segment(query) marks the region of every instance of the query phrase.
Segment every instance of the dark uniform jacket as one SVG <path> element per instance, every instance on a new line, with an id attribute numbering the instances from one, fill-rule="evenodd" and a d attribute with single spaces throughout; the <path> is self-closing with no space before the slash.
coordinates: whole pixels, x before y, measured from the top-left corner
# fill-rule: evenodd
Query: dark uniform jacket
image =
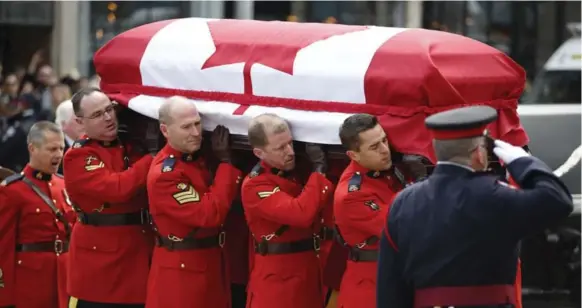
<path id="1" fill-rule="evenodd" d="M 483 307 L 488 305 L 507 304 L 515 301 L 515 292 L 512 288 L 515 280 L 518 255 L 518 242 L 527 235 L 544 228 L 553 222 L 566 217 L 572 212 L 573 206 L 570 194 L 565 186 L 542 161 L 533 157 L 523 157 L 508 165 L 508 170 L 522 189 L 518 190 L 498 180 L 493 176 L 473 171 L 465 167 L 449 163 L 439 163 L 428 180 L 413 185 L 402 191 L 393 202 L 381 242 L 377 287 L 377 307 L 402 308 L 428 306 L 472 306 Z M 501 301 L 494 297 L 504 297 Z M 499 290 L 506 290 L 502 295 Z"/>

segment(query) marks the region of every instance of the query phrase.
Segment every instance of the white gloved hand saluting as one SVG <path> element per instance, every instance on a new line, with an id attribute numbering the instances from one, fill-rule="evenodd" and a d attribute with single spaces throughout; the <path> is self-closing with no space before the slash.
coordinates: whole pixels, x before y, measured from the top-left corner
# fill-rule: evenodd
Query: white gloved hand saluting
<path id="1" fill-rule="evenodd" d="M 503 141 L 499 140 L 495 140 L 494 143 L 495 146 L 493 150 L 496 156 L 500 159 L 507 165 L 519 158 L 523 157 L 530 156 L 523 148 L 511 145 Z"/>

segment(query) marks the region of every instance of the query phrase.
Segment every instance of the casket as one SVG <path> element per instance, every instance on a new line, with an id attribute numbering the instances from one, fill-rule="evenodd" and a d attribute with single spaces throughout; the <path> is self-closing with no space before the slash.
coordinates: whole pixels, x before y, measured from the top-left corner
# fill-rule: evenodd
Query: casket
<path id="1" fill-rule="evenodd" d="M 431 137 L 424 125 L 425 118 L 433 113 L 468 105 L 488 105 L 498 110 L 499 119 L 488 127 L 492 136 L 523 147 L 529 140 L 521 126 L 517 112 L 517 103 L 525 84 L 525 71 L 501 51 L 472 39 L 449 33 L 431 30 L 327 24 L 186 18 L 150 23 L 127 31 L 112 39 L 95 54 L 94 61 L 97 73 L 101 78 L 101 88 L 113 100 L 139 113 L 155 119 L 160 105 L 167 96 L 180 95 L 191 99 L 202 113 L 204 130 L 212 130 L 218 124 L 227 126 L 233 134 L 246 136 L 249 119 L 263 113 L 275 113 L 289 120 L 295 140 L 333 145 L 339 145 L 338 129 L 345 118 L 354 113 L 369 113 L 377 116 L 388 135 L 392 147 L 398 152 L 421 155 L 434 162 Z"/>

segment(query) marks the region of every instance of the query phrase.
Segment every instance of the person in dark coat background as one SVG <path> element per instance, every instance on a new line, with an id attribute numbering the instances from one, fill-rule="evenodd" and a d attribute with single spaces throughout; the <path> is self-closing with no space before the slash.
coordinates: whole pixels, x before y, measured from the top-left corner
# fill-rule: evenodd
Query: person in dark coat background
<path id="1" fill-rule="evenodd" d="M 395 198 L 387 218 L 385 229 L 381 238 L 377 277 L 377 307 L 403 308 L 444 306 L 489 308 L 496 307 L 515 307 L 517 303 L 514 284 L 518 257 L 518 242 L 526 236 L 568 216 L 573 210 L 571 195 L 565 186 L 541 160 L 531 156 L 520 147 L 516 147 L 499 140 L 494 141 L 494 152 L 505 165 L 509 173 L 522 189 L 516 189 L 484 172 L 488 164 L 484 133 L 486 125 L 497 119 L 497 113 L 492 107 L 481 106 L 456 109 L 433 115 L 426 119 L 426 124 L 435 137 L 433 143 L 438 162 L 434 171 L 428 179 L 408 187 Z"/>
<path id="2" fill-rule="evenodd" d="M 28 162 L 29 158 L 28 149 L 26 138 L 30 128 L 34 123 L 38 121 L 38 118 L 32 107 L 35 103 L 33 98 L 29 95 L 26 95 L 14 98 L 2 103 L 2 97 L 0 97 L 0 104 L 2 108 L 0 116 L 6 115 L 4 127 L 0 132 L 0 164 L 5 167 L 15 171 L 20 172 Z"/>

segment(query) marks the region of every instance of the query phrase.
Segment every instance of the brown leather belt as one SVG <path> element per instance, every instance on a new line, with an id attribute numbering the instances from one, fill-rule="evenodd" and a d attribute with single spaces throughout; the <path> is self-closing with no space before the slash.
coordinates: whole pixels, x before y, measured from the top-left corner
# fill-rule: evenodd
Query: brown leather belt
<path id="1" fill-rule="evenodd" d="M 143 210 L 138 212 L 117 214 L 89 213 L 77 213 L 79 222 L 85 225 L 98 226 L 113 226 L 136 225 L 142 225 L 149 224 L 150 220 L 148 210 Z"/>
<path id="2" fill-rule="evenodd" d="M 225 232 L 218 233 L 220 234 L 207 237 L 199 238 L 195 238 L 189 237 L 178 240 L 172 240 L 168 238 L 161 237 L 157 237 L 156 241 L 158 246 L 164 247 L 170 251 L 175 250 L 192 250 L 214 248 L 219 247 L 223 247 L 225 242 Z"/>
<path id="3" fill-rule="evenodd" d="M 68 241 L 55 240 L 57 241 L 43 242 L 32 243 L 16 244 L 16 252 L 53 252 L 59 254 L 63 253 L 68 251 L 69 245 Z"/>
<path id="4" fill-rule="evenodd" d="M 335 238 L 335 230 L 336 229 L 324 226 L 323 226 L 320 231 L 319 236 L 322 241 L 327 241 L 334 240 Z"/>
<path id="5" fill-rule="evenodd" d="M 271 255 L 286 254 L 302 252 L 309 251 L 315 251 L 319 250 L 319 240 L 312 238 L 290 242 L 276 242 L 262 241 L 255 244 L 255 252 L 261 255 Z"/>
<path id="6" fill-rule="evenodd" d="M 422 308 L 438 306 L 475 306 L 516 305 L 516 293 L 513 285 L 489 285 L 485 286 L 472 286 L 450 287 L 434 287 L 415 290 L 415 308 Z"/>
<path id="7" fill-rule="evenodd" d="M 356 249 L 352 248 L 349 252 L 348 259 L 354 262 L 376 262 L 378 259 L 378 251 L 376 250 L 368 250 Z"/>

